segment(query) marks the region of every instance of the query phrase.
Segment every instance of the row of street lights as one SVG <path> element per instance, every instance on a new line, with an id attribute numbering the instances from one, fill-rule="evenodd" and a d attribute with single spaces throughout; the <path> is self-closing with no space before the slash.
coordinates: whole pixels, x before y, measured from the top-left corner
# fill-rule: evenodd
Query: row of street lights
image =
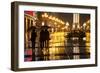
<path id="1" fill-rule="evenodd" d="M 46 14 L 48 13 L 43 13 L 45 14 L 42 14 L 42 18 L 46 18 L 50 20 L 55 21 L 61 24 L 65 24 L 65 22 L 58 18 L 51 15 Z"/>
<path id="2" fill-rule="evenodd" d="M 63 29 L 68 29 L 70 25 L 69 22 L 65 22 L 60 19 L 54 16 L 48 14 L 50 14 L 44 13 L 42 14 L 42 17 L 43 19 L 45 18 L 46 20 L 48 19 L 56 22 L 54 23 L 56 25 L 56 24 L 60 24 L 60 25 L 63 24 L 64 28 Z M 73 23 L 73 25 L 72 25 L 72 30 L 77 30 L 77 29 L 80 30 L 80 29 L 82 30 L 83 29 L 89 30 L 89 27 L 90 25 L 89 24 L 90 24 L 90 20 L 87 21 L 86 22 L 84 22 L 84 24 L 82 26 L 79 24 L 78 23 L 75 24 Z M 42 27 L 44 25 L 44 22 L 42 22 Z M 88 29 L 86 29 L 88 27 Z M 76 24 L 77 24 L 77 25 Z"/>

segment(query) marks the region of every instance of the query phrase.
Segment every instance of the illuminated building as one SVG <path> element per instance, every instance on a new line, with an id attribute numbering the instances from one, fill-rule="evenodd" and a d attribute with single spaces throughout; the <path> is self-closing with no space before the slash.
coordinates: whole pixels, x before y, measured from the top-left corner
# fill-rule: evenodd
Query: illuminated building
<path id="1" fill-rule="evenodd" d="M 24 22 L 25 30 L 24 28 L 25 32 L 24 30 L 25 34 L 25 44 L 26 48 L 31 46 L 30 41 L 29 43 L 29 39 L 31 38 L 31 33 L 32 32 L 28 31 L 31 27 L 36 25 L 36 21 L 37 17 L 35 13 L 36 12 L 30 11 L 25 11 L 24 14 Z"/>

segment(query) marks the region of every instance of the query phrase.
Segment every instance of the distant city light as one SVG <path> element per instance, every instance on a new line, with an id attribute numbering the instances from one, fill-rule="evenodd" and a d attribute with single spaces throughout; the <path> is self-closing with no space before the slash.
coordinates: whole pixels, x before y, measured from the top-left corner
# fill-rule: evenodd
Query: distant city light
<path id="1" fill-rule="evenodd" d="M 44 26 L 44 22 L 42 22 L 42 26 Z"/>
<path id="2" fill-rule="evenodd" d="M 69 24 L 70 23 L 66 22 L 66 26 L 69 26 Z"/>

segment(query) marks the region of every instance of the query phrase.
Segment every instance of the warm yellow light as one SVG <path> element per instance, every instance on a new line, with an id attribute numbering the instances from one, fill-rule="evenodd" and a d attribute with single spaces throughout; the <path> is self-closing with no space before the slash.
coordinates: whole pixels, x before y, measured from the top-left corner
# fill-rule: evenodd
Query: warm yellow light
<path id="1" fill-rule="evenodd" d="M 60 20 L 60 23 L 62 23 L 62 20 Z"/>
<path id="2" fill-rule="evenodd" d="M 54 24 L 56 25 L 58 23 L 55 22 Z"/>
<path id="3" fill-rule="evenodd" d="M 70 23 L 66 22 L 66 26 L 69 26 L 69 24 Z"/>
<path id="4" fill-rule="evenodd" d="M 58 20 L 58 18 L 55 18 L 56 23 Z"/>
<path id="5" fill-rule="evenodd" d="M 78 23 L 77 28 L 80 29 L 80 25 Z"/>
<path id="6" fill-rule="evenodd" d="M 60 22 L 60 20 L 58 19 L 59 24 Z"/>
<path id="7" fill-rule="evenodd" d="M 47 15 L 47 13 L 44 13 L 44 15 Z"/>
<path id="8" fill-rule="evenodd" d="M 75 25 L 73 25 L 73 29 L 75 29 Z"/>
<path id="9" fill-rule="evenodd" d="M 55 17 L 54 17 L 51 19 L 55 21 Z"/>
<path id="10" fill-rule="evenodd" d="M 47 17 L 48 17 L 48 15 L 44 16 Z"/>
<path id="11" fill-rule="evenodd" d="M 84 28 L 86 25 L 86 23 L 84 23 L 83 26 Z"/>
<path id="12" fill-rule="evenodd" d="M 90 42 L 90 33 L 88 31 L 86 34 L 86 40 Z"/>
<path id="13" fill-rule="evenodd" d="M 58 22 L 58 18 L 54 19 L 57 21 L 55 22 Z"/>
<path id="14" fill-rule="evenodd" d="M 86 41 L 89 43 L 85 43 L 87 44 L 85 45 L 89 47 L 86 47 L 87 52 L 90 52 L 90 46 L 89 48 L 90 44 L 90 32 L 86 32 Z"/>
<path id="15" fill-rule="evenodd" d="M 61 54 L 64 53 L 64 48 L 57 48 L 57 46 L 64 46 L 64 42 L 65 40 L 64 36 L 64 32 L 54 32 L 53 35 L 52 33 L 50 38 L 53 38 L 49 41 L 53 43 L 49 43 L 51 44 L 49 45 L 53 47 L 49 48 L 50 57 L 48 58 L 52 59 L 56 59 L 54 58 L 58 59 L 59 58 L 54 56 L 57 54 Z M 60 57 L 60 56 L 59 55 L 59 57 Z"/>
<path id="16" fill-rule="evenodd" d="M 42 26 L 44 26 L 44 22 L 42 22 Z"/>
<path id="17" fill-rule="evenodd" d="M 34 16 L 34 20 L 37 20 L 36 16 L 35 18 Z"/>
<path id="18" fill-rule="evenodd" d="M 90 23 L 90 20 L 88 20 L 87 23 Z"/>
<path id="19" fill-rule="evenodd" d="M 52 16 L 49 16 L 49 19 L 52 19 Z"/>
<path id="20" fill-rule="evenodd" d="M 43 17 L 44 17 L 43 13 L 42 16 Z"/>
<path id="21" fill-rule="evenodd" d="M 64 22 L 61 24 L 66 24 Z"/>
<path id="22" fill-rule="evenodd" d="M 48 17 L 48 14 L 46 13 L 44 13 L 44 17 Z"/>
<path id="23" fill-rule="evenodd" d="M 63 21 L 60 22 L 63 24 Z"/>

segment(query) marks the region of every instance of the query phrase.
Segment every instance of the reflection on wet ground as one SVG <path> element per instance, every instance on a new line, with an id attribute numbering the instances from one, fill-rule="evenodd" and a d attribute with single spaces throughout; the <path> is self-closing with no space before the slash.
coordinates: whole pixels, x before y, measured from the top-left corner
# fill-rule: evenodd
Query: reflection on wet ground
<path id="1" fill-rule="evenodd" d="M 50 39 L 48 45 L 50 46 L 46 47 L 45 47 L 41 49 L 39 46 L 39 42 L 36 43 L 36 45 L 35 50 L 33 50 L 35 54 L 34 57 L 34 61 L 47 60 L 59 60 L 68 59 L 66 60 L 71 59 L 83 59 L 90 58 L 90 49 L 89 51 L 90 47 L 90 42 L 88 42 L 88 40 L 86 36 L 82 37 L 74 36 L 69 36 L 71 35 L 73 35 L 68 33 L 62 32 L 50 32 Z M 25 56 L 25 61 L 32 61 L 32 48 L 30 47 L 27 48 L 29 49 L 25 49 L 25 54 L 24 58 Z M 88 35 L 89 34 L 91 33 L 84 33 Z M 75 35 L 75 33 L 73 34 Z"/>

